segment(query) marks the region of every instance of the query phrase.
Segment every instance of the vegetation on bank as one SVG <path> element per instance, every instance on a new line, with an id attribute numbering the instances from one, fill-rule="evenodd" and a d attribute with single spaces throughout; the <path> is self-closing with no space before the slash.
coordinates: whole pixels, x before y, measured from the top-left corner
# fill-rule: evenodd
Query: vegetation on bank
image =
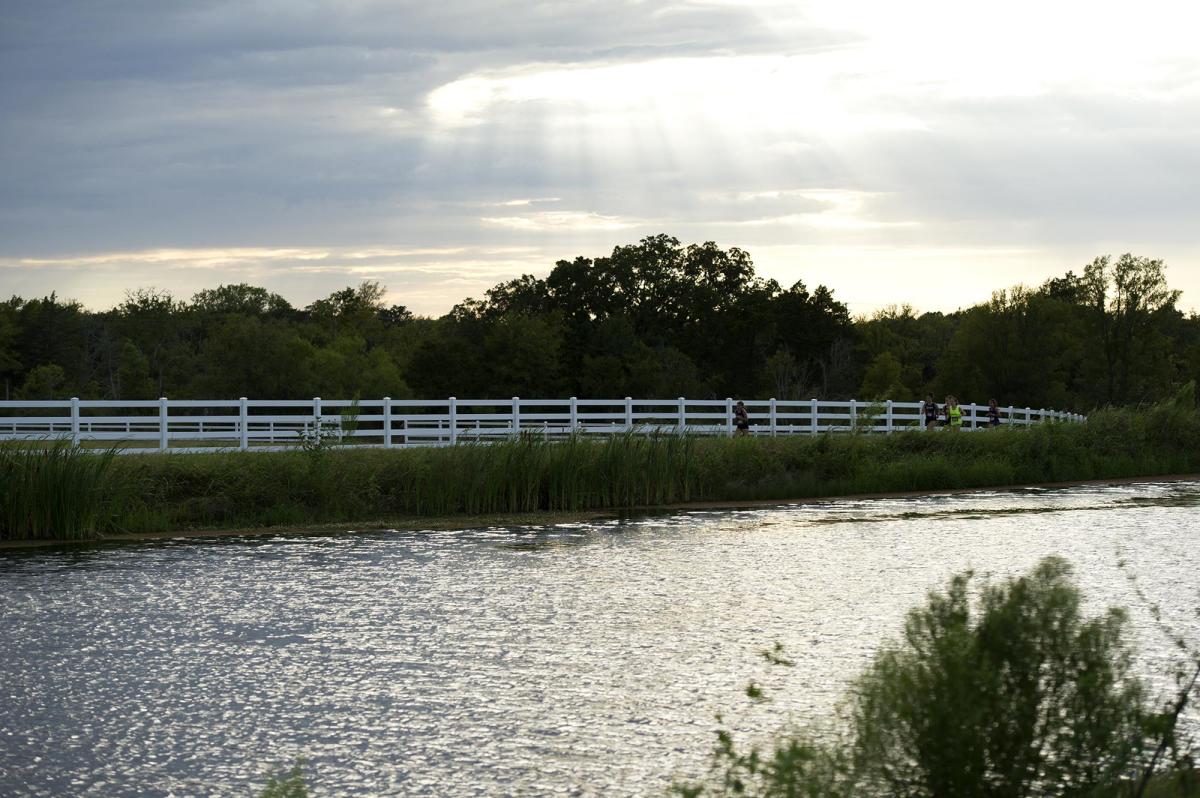
<path id="1" fill-rule="evenodd" d="M 50 448 L 15 445 L 0 447 L 1 539 L 80 539 L 107 534 L 397 520 L 406 517 L 615 510 L 701 501 L 775 500 L 913 490 L 937 490 L 1200 472 L 1200 416 L 1188 385 L 1175 400 L 1144 409 L 1103 410 L 1081 425 L 1053 424 L 969 433 L 943 430 L 882 435 L 833 435 L 766 438 L 698 438 L 633 433 L 606 438 L 547 442 L 533 435 L 492 444 L 401 450 L 353 449 L 177 455 L 147 454 L 120 456 L 83 452 L 61 444 Z"/>
<path id="2" fill-rule="evenodd" d="M 47 447 L 21 445 L 0 445 L 0 540 L 43 539 L 86 540 L 113 529 L 121 514 L 114 496 L 113 451 L 90 453 L 61 444 Z"/>
<path id="3" fill-rule="evenodd" d="M 945 593 L 931 593 L 926 604 L 909 612 L 900 641 L 884 644 L 850 690 L 841 716 L 819 736 L 794 727 L 779 731 L 766 746 L 739 742 L 729 730 L 720 729 L 709 775 L 697 781 L 677 783 L 672 792 L 686 798 L 741 796 L 764 798 L 906 797 L 911 798 L 1058 796 L 1077 798 L 1146 798 L 1196 795 L 1200 790 L 1200 775 L 1192 768 L 1193 751 L 1174 734 L 1182 712 L 1196 696 L 1200 654 L 1183 645 L 1174 695 L 1160 710 L 1133 669 L 1125 612 L 1114 608 L 1092 619 L 1081 615 L 1081 598 L 1066 561 L 1050 557 L 1025 576 L 971 591 L 969 573 L 954 577 Z M 792 665 L 778 646 L 763 655 L 772 665 Z M 752 701 L 770 700 L 753 681 L 746 690 Z"/>

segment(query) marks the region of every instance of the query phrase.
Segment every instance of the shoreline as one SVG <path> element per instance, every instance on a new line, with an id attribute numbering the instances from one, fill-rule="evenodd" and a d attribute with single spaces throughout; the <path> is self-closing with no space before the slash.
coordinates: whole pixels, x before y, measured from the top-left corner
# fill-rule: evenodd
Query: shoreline
<path id="1" fill-rule="evenodd" d="M 314 524 L 299 527 L 288 525 L 263 527 L 200 529 L 104 536 L 96 539 L 72 541 L 58 540 L 26 540 L 0 541 L 0 552 L 50 548 L 70 548 L 176 540 L 192 540 L 284 536 L 326 536 L 332 533 L 349 535 L 387 531 L 431 531 L 502 526 L 542 526 L 575 522 L 618 519 L 656 514 L 719 509 L 746 509 L 811 504 L 850 499 L 863 500 L 1013 491 L 1027 489 L 1054 489 L 1091 486 L 1110 486 L 1162 482 L 1200 482 L 1200 473 L 1147 476 L 974 487 L 832 495 L 794 499 L 732 500 L 712 500 L 573 512 L 546 511 L 515 514 L 420 516 Z"/>

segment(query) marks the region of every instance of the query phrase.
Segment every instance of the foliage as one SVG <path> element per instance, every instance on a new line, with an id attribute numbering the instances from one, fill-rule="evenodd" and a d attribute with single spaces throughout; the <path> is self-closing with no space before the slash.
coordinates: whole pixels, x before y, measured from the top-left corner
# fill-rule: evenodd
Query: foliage
<path id="1" fill-rule="evenodd" d="M 27 400 L 51 400 L 60 397 L 66 382 L 66 375 L 64 369 L 56 364 L 48 364 L 38 366 L 29 371 L 23 384 L 17 392 L 17 398 Z"/>
<path id="2" fill-rule="evenodd" d="M 908 614 L 902 643 L 881 650 L 854 689 L 855 763 L 863 783 L 876 791 L 914 796 L 973 795 L 1090 795 L 1100 786 L 1115 783 L 1137 760 L 1142 751 L 1143 690 L 1130 671 L 1130 655 L 1124 644 L 1125 614 L 1116 610 L 1087 621 L 1080 616 L 1080 594 L 1069 579 L 1070 569 L 1062 560 L 1048 559 L 1027 576 L 984 589 L 974 616 L 968 594 L 969 574 L 954 577 L 946 593 L 931 595 L 927 605 Z"/>
<path id="3" fill-rule="evenodd" d="M 1174 717 L 1166 723 L 1149 709 L 1141 683 L 1132 673 L 1124 611 L 1113 609 L 1090 619 L 1080 614 L 1081 596 L 1063 559 L 1047 558 L 1028 575 L 984 586 L 973 602 L 970 573 L 955 576 L 944 593 L 931 593 L 926 604 L 909 612 L 901 639 L 880 649 L 849 692 L 847 712 L 820 739 L 791 726 L 776 733 L 766 746 L 738 743 L 727 729 L 720 728 L 708 778 L 676 784 L 672 792 L 684 796 L 865 796 L 947 797 L 954 796 L 1183 796 L 1196 784 L 1193 770 L 1147 770 L 1145 780 L 1126 778 L 1147 766 L 1146 751 L 1172 734 Z M 766 700 L 759 690 L 750 690 L 752 700 Z"/>
<path id="4" fill-rule="evenodd" d="M 113 529 L 123 492 L 111 473 L 115 451 L 87 452 L 64 441 L 47 443 L 0 444 L 0 540 L 27 540 L 48 539 L 71 540 L 87 539 Z"/>
<path id="5" fill-rule="evenodd" d="M 825 286 L 783 285 L 757 275 L 748 252 L 707 242 L 685 246 L 671 236 L 657 235 L 614 248 L 608 256 L 558 261 L 544 278 L 526 274 L 495 286 L 480 299 L 465 299 L 440 319 L 414 317 L 404 305 L 388 305 L 385 287 L 371 281 L 339 290 L 300 309 L 261 287 L 239 284 L 200 290 L 187 302 L 155 289 L 135 289 L 112 311 L 92 312 L 56 296 L 0 302 L 0 373 L 8 396 L 59 398 L 310 398 L 314 396 L 468 397 L 773 396 L 782 399 L 919 399 L 929 392 L 981 403 L 990 398 L 1036 407 L 1087 410 L 1107 405 L 1160 401 L 1200 374 L 1200 317 L 1179 312 L 1162 262 L 1129 254 L 1102 258 L 1039 287 L 998 290 L 988 302 L 948 314 L 893 307 L 856 320 Z"/>
<path id="6" fill-rule="evenodd" d="M 259 795 L 262 798 L 306 798 L 309 794 L 303 774 L 303 759 L 298 759 L 289 771 L 282 774 L 269 776 L 267 784 Z"/>

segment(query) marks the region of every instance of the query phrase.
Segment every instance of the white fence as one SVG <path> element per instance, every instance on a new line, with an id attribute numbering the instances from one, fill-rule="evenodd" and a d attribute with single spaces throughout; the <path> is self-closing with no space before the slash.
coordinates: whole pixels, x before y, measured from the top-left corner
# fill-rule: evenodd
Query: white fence
<path id="1" fill-rule="evenodd" d="M 573 435 L 607 435 L 631 431 L 726 436 L 734 434 L 734 400 L 652 399 L 528 399 L 484 400 L 451 398 L 438 400 L 248 400 L 160 400 L 124 401 L 82 400 L 0 402 L 0 441 L 66 439 L 85 445 L 117 445 L 128 451 L 210 452 L 216 449 L 275 450 L 307 445 L 340 445 L 396 447 L 452 445 L 529 434 L 557 438 Z M 923 427 L 920 402 L 745 400 L 753 435 L 768 436 L 838 432 L 885 433 Z M 1082 422 L 1085 416 L 1066 412 L 1008 406 L 1000 409 L 1001 424 L 1026 426 L 1046 422 Z M 964 430 L 986 428 L 986 405 L 962 404 Z"/>

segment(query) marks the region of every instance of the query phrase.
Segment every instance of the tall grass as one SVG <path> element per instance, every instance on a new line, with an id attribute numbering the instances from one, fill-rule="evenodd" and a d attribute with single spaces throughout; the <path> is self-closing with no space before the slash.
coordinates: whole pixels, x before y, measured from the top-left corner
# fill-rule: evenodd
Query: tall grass
<path id="1" fill-rule="evenodd" d="M 373 449 L 131 456 L 83 455 L 68 448 L 4 450 L 4 537 L 79 537 L 115 529 L 140 532 L 341 522 L 373 523 L 406 517 L 615 510 L 712 500 L 779 500 L 911 490 L 935 490 L 1200 472 L 1200 412 L 1181 399 L 1150 408 L 1103 410 L 1083 425 L 1054 424 L 982 432 L 914 431 L 890 435 L 834 435 L 767 438 L 698 438 L 635 432 L 603 438 L 575 437 L 560 442 L 525 436 L 490 444 L 399 450 Z M 126 490 L 131 500 L 105 505 L 95 485 L 105 478 Z M 61 523 L 64 511 L 78 505 L 79 520 Z M 17 488 L 8 486 L 10 472 L 19 476 Z"/>
<path id="2" fill-rule="evenodd" d="M 0 447 L 0 540 L 29 539 L 77 540 L 91 538 L 112 528 L 120 492 L 109 476 L 115 451 L 86 452 L 68 442 L 56 442 L 49 445 L 33 444 L 7 444 Z"/>

